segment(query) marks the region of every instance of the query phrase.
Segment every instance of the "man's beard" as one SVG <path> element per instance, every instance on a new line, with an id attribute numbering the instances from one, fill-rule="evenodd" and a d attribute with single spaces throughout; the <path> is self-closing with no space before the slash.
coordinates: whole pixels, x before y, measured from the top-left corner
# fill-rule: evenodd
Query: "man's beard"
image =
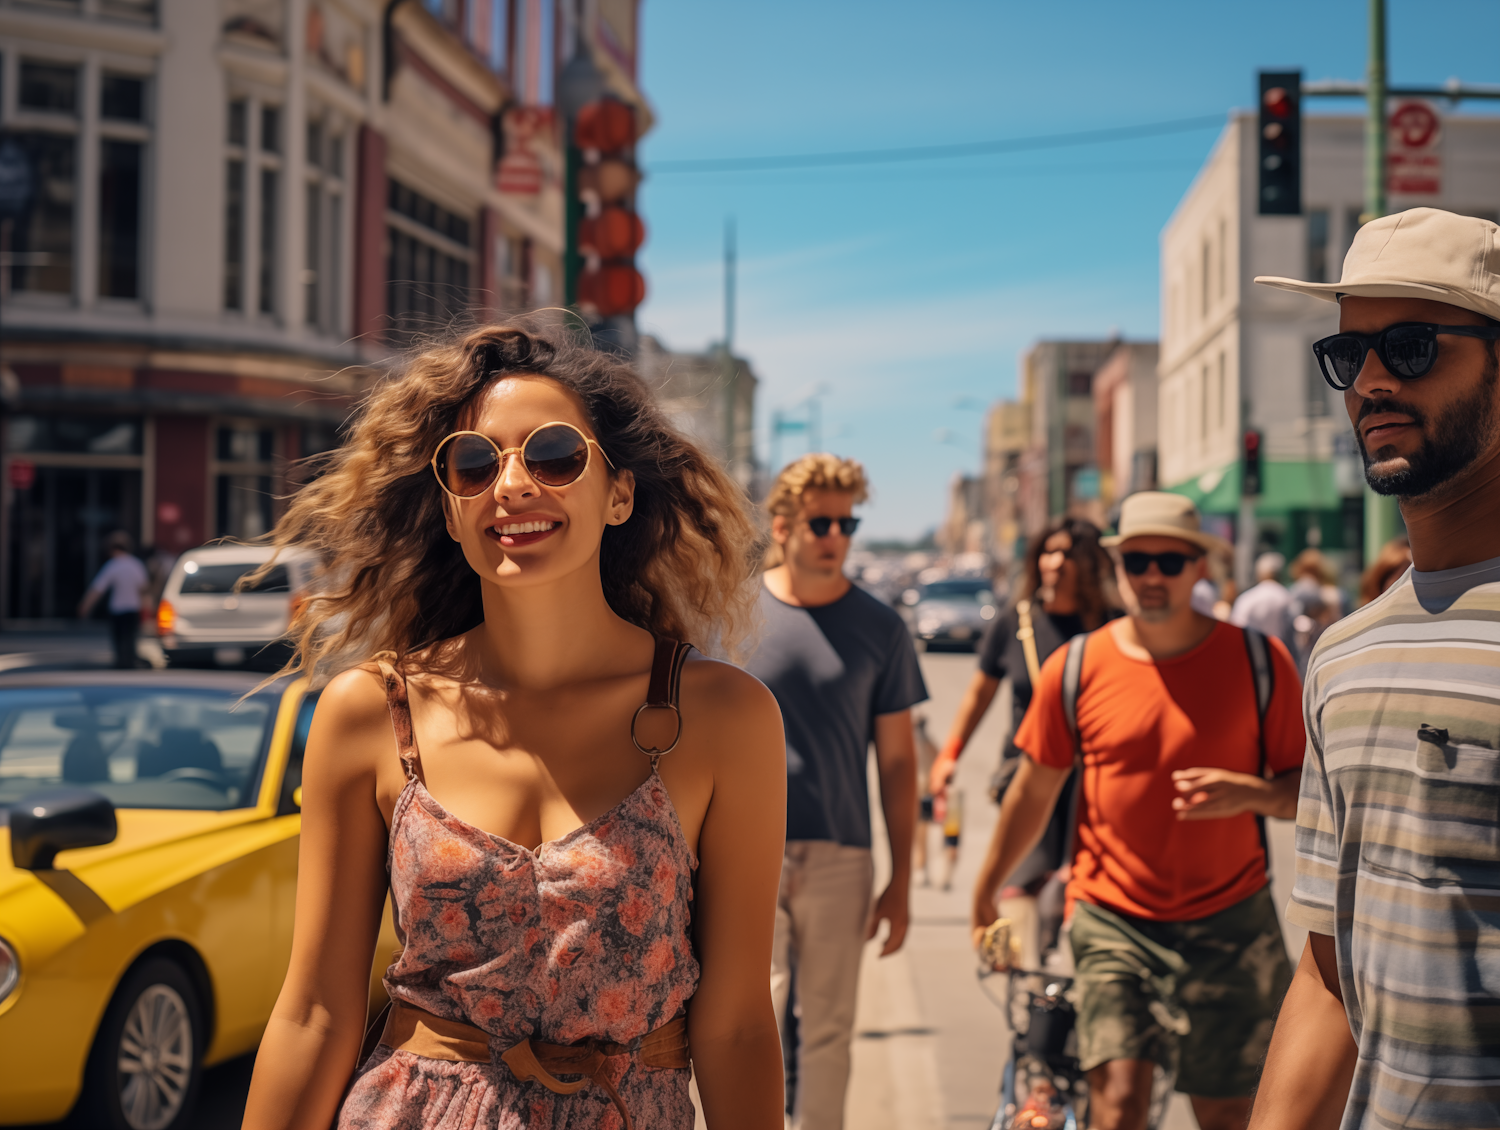
<path id="1" fill-rule="evenodd" d="M 1487 352 L 1486 365 L 1479 385 L 1471 395 L 1462 398 L 1433 418 L 1430 434 L 1427 428 L 1428 417 L 1413 406 L 1394 398 L 1365 399 L 1354 429 L 1364 465 L 1367 483 L 1378 494 L 1406 499 L 1424 496 L 1449 482 L 1477 460 L 1493 432 L 1495 423 L 1495 388 L 1500 367 L 1493 352 Z M 1366 449 L 1359 422 L 1377 412 L 1393 412 L 1408 415 L 1424 437 L 1421 446 L 1407 457 L 1405 468 L 1381 474 L 1374 473 L 1370 467 L 1375 460 Z"/>
<path id="2" fill-rule="evenodd" d="M 1153 606 L 1147 607 L 1141 599 L 1141 593 L 1135 593 L 1133 603 L 1135 605 L 1132 614 L 1146 623 L 1162 623 L 1170 620 L 1178 613 L 1178 608 L 1172 604 L 1169 592 L 1163 588 L 1152 587 L 1145 590 L 1155 596 L 1160 595 L 1160 603 L 1153 602 Z"/>

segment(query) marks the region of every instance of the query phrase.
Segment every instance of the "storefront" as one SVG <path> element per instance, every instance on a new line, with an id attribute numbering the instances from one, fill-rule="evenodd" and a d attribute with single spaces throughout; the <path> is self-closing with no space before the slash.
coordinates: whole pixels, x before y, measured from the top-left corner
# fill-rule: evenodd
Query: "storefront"
<path id="1" fill-rule="evenodd" d="M 106 555 L 105 542 L 111 532 L 124 529 L 144 555 L 169 559 L 199 544 L 221 538 L 254 539 L 271 530 L 290 487 L 311 472 L 303 460 L 335 447 L 338 429 L 370 378 L 364 369 L 332 370 L 326 358 L 222 357 L 223 366 L 240 372 L 210 372 L 199 354 L 197 371 L 169 367 L 188 358 L 155 353 L 146 367 L 76 364 L 79 346 L 10 341 L 6 363 L 21 385 L 0 433 L 0 580 L 6 628 L 54 623 L 75 617 L 77 604 Z"/>

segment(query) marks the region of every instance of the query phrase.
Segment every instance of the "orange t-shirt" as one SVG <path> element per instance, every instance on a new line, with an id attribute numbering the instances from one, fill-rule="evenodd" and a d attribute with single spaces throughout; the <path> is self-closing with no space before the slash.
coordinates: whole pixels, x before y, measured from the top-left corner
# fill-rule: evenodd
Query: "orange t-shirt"
<path id="1" fill-rule="evenodd" d="M 1253 814 L 1213 820 L 1179 820 L 1171 805 L 1178 794 L 1170 774 L 1175 770 L 1210 766 L 1255 775 L 1259 766 L 1254 682 L 1241 628 L 1221 623 L 1194 650 L 1165 661 L 1137 660 L 1121 652 L 1108 625 L 1088 637 L 1076 709 L 1084 761 L 1084 793 L 1079 808 L 1077 848 L 1067 895 L 1131 916 L 1162 921 L 1188 921 L 1217 913 L 1258 891 L 1266 882 L 1266 863 Z M 1037 691 L 1017 733 L 1016 745 L 1041 765 L 1071 768 L 1075 750 L 1062 707 L 1061 687 L 1066 648 L 1060 648 L 1043 666 Z M 1269 640 L 1275 686 L 1265 720 L 1265 749 L 1272 776 L 1301 767 L 1305 748 L 1299 677 L 1284 644 Z"/>

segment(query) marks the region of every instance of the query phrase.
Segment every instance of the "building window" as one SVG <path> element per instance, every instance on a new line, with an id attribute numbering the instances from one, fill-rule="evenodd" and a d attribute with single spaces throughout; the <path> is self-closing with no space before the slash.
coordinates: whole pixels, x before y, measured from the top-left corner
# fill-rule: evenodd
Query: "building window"
<path id="1" fill-rule="evenodd" d="M 1201 247 L 1201 282 L 1201 315 L 1206 319 L 1210 311 L 1211 303 L 1211 249 L 1208 241 L 1204 240 Z"/>
<path id="2" fill-rule="evenodd" d="M 309 326 L 327 332 L 336 332 L 340 322 L 341 294 L 343 207 L 343 138 L 326 129 L 323 122 L 314 119 L 308 123 L 306 134 L 306 236 L 304 282 L 305 292 L 304 319 Z"/>
<path id="3" fill-rule="evenodd" d="M 28 162 L 33 188 L 28 208 L 11 225 L 10 243 L 9 290 L 19 293 L 23 291 L 69 295 L 73 289 L 74 210 L 77 142 L 75 135 L 44 132 L 9 133 L 0 138 L 0 148 L 17 151 Z M 9 163 L 15 158 L 8 153 Z"/>
<path id="4" fill-rule="evenodd" d="M 214 471 L 216 536 L 249 540 L 268 533 L 274 523 L 273 502 L 276 436 L 274 430 L 252 423 L 221 425 L 215 431 Z"/>
<path id="5" fill-rule="evenodd" d="M 136 142 L 105 139 L 101 144 L 100 192 L 99 269 L 98 289 L 101 297 L 135 299 L 139 297 L 139 271 L 140 265 L 142 145 Z"/>
<path id="6" fill-rule="evenodd" d="M 276 168 L 262 168 L 260 172 L 260 184 L 258 308 L 261 313 L 271 315 L 276 312 L 276 294 L 279 173 Z"/>
<path id="7" fill-rule="evenodd" d="M 1199 432 L 1201 445 L 1206 448 L 1209 435 L 1210 407 L 1210 371 L 1209 366 L 1205 364 L 1202 368 L 1202 376 L 1199 399 Z"/>
<path id="8" fill-rule="evenodd" d="M 78 109 L 79 68 L 74 66 L 23 60 L 20 65 L 19 104 L 24 109 L 76 116 Z"/>
<path id="9" fill-rule="evenodd" d="M 1227 422 L 1227 361 L 1226 354 L 1221 351 L 1218 356 L 1216 410 L 1217 408 L 1217 426 L 1222 434 Z"/>
<path id="10" fill-rule="evenodd" d="M 139 122 L 144 120 L 144 104 L 145 82 L 137 77 L 105 74 L 102 79 L 101 90 L 101 118 L 111 120 Z"/>
<path id="11" fill-rule="evenodd" d="M 248 105 L 245 99 L 235 99 L 228 104 L 227 129 L 228 155 L 226 165 L 225 253 L 223 289 L 223 302 L 226 310 L 243 311 L 246 227 L 246 149 L 248 142 Z"/>
<path id="12" fill-rule="evenodd" d="M 226 118 L 223 306 L 228 311 L 253 311 L 274 316 L 280 311 L 281 235 L 282 200 L 281 156 L 284 139 L 281 107 L 263 105 L 252 98 L 235 98 L 228 101 Z"/>
<path id="13" fill-rule="evenodd" d="M 388 278 L 388 313 L 397 334 L 443 329 L 468 311 L 473 254 L 471 246 L 471 222 L 392 179 L 387 216 L 389 248 Z"/>
<path id="14" fill-rule="evenodd" d="M 1218 293 L 1221 300 L 1227 298 L 1227 265 L 1228 261 L 1227 250 L 1227 222 L 1221 218 L 1219 225 L 1218 254 Z"/>
<path id="15" fill-rule="evenodd" d="M 1313 209 L 1308 212 L 1306 221 L 1307 245 L 1306 277 L 1310 281 L 1319 283 L 1328 281 L 1329 224 L 1329 214 L 1327 209 Z"/>
<path id="16" fill-rule="evenodd" d="M 136 299 L 142 297 L 144 185 L 146 143 L 150 137 L 146 129 L 148 90 L 146 80 L 137 76 L 104 73 L 100 78 L 100 140 L 98 263 L 97 293 L 103 298 Z"/>

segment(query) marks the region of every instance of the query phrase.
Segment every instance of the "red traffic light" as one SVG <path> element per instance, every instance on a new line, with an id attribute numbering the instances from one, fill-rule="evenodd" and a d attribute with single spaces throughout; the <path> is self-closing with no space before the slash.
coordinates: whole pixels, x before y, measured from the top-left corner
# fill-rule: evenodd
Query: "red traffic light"
<path id="1" fill-rule="evenodd" d="M 643 244 L 645 235 L 644 226 L 637 214 L 618 207 L 605 207 L 597 217 L 584 219 L 579 226 L 579 249 L 585 254 L 592 254 L 604 259 L 628 258 Z"/>
<path id="2" fill-rule="evenodd" d="M 1244 450 L 1246 455 L 1251 456 L 1258 455 L 1260 450 L 1262 438 L 1261 433 L 1255 430 L 1247 430 L 1244 435 Z"/>
<path id="3" fill-rule="evenodd" d="M 582 273 L 578 280 L 578 296 L 580 303 L 594 306 L 602 317 L 631 313 L 644 299 L 646 290 L 645 279 L 633 266 L 618 264 L 606 264 L 600 268 Z"/>
<path id="4" fill-rule="evenodd" d="M 1289 118 L 1293 111 L 1293 107 L 1290 95 L 1285 87 L 1277 86 L 1266 90 L 1263 96 L 1263 102 L 1266 110 L 1272 115 L 1279 118 Z"/>
<path id="5" fill-rule="evenodd" d="M 636 139 L 636 124 L 634 111 L 629 105 L 615 98 L 605 97 L 585 105 L 579 112 L 574 130 L 574 144 L 581 149 L 593 149 L 608 154 L 628 147 Z"/>

